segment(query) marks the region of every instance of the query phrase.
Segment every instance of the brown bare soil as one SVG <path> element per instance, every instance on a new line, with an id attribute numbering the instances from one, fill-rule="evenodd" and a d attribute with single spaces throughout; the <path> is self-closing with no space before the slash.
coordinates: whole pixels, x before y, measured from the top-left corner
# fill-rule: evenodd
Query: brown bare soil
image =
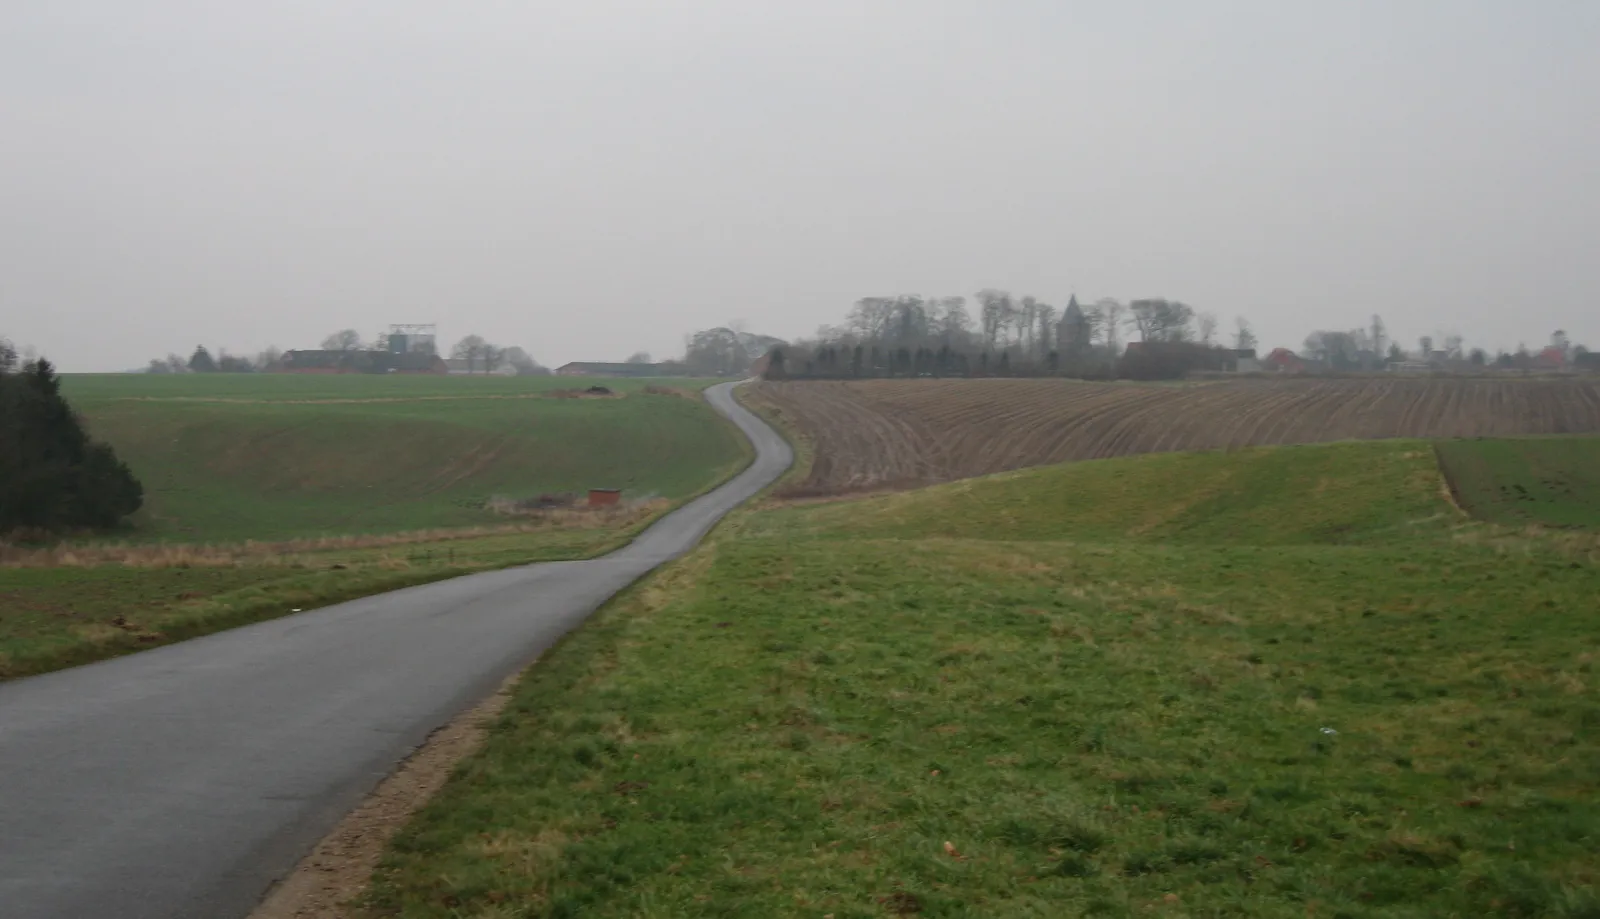
<path id="1" fill-rule="evenodd" d="M 1207 450 L 1352 439 L 1477 437 L 1600 432 L 1600 383 L 1590 380 L 1398 379 L 1248 380 L 1177 385 L 1151 385 L 1034 379 L 926 380 L 760 383 L 757 396 L 777 409 L 809 442 L 813 455 L 810 471 L 778 496 L 791 498 L 909 487 L 1039 465 L 1156 452 Z"/>

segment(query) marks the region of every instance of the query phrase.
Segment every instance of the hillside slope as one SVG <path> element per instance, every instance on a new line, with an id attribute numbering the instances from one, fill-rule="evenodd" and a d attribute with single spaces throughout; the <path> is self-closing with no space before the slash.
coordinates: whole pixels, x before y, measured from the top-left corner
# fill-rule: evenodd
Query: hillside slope
<path id="1" fill-rule="evenodd" d="M 1445 488 L 1429 444 L 1413 440 L 1247 449 L 1227 452 L 1157 454 L 1032 468 L 887 495 L 778 512 L 767 519 L 775 525 L 872 538 L 956 538 L 998 540 L 1136 540 L 1169 543 L 1203 542 L 1265 545 L 1360 542 L 1407 537 L 1458 516 L 1441 498 Z"/>
<path id="2" fill-rule="evenodd" d="M 1514 553 L 1470 536 L 1491 530 L 1450 507 L 1429 450 L 1409 443 L 1367 443 L 1113 460 L 1019 473 L 868 500 L 763 509 L 605 613 L 527 675 L 486 746 L 399 838 L 376 879 L 378 914 L 422 917 L 464 914 L 958 916 L 1444 916 L 1589 917 L 1600 913 L 1599 731 L 1592 687 L 1600 634 L 1590 608 L 1600 582 L 1600 548 L 1521 535 Z"/>
<path id="3" fill-rule="evenodd" d="M 145 484 L 148 508 L 136 522 L 135 538 L 192 541 L 257 540 L 486 524 L 498 519 L 482 507 L 493 495 L 520 498 L 599 487 L 624 489 L 628 497 L 680 498 L 705 487 L 743 458 L 745 447 L 736 433 L 691 393 L 647 393 L 639 381 L 401 378 L 239 376 L 206 375 L 151 381 L 139 378 L 68 378 L 68 390 L 96 436 L 111 442 Z M 615 390 L 614 397 L 558 398 L 554 390 L 599 383 Z"/>

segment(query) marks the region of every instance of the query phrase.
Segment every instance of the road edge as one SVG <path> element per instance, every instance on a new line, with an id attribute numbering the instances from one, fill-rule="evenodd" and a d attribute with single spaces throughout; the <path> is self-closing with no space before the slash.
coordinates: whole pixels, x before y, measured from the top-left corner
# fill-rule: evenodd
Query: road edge
<path id="1" fill-rule="evenodd" d="M 721 515 L 686 554 L 663 561 L 609 597 L 549 649 L 504 678 L 495 690 L 429 733 L 425 739 L 395 764 L 292 868 L 272 883 L 246 919 L 351 919 L 360 915 L 356 901 L 368 888 L 389 842 L 445 785 L 457 765 L 481 749 L 491 729 L 509 703 L 517 683 L 546 656 L 560 648 L 568 637 L 640 585 L 709 543 L 717 529 L 740 510 L 763 500 L 794 466 L 796 450 L 786 432 L 737 397 L 738 389 L 750 380 L 729 383 L 729 400 L 790 446 L 790 463 L 759 491 Z M 746 442 L 748 459 L 715 485 L 686 500 L 679 508 L 732 482 L 760 459 L 759 448 L 731 417 L 723 416 Z M 711 409 L 723 414 L 708 398 Z"/>

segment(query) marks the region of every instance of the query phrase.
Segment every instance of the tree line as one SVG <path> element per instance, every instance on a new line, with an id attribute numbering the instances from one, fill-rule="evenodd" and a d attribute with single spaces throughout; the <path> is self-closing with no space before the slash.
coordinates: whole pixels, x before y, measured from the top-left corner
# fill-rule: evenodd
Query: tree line
<path id="1" fill-rule="evenodd" d="M 143 498 L 142 486 L 109 445 L 90 440 L 81 421 L 61 393 L 59 376 L 49 361 L 41 357 L 23 363 L 14 345 L 0 338 L 0 534 L 22 534 L 109 527 L 140 508 Z"/>
<path id="2" fill-rule="evenodd" d="M 1231 340 L 1223 341 L 1218 317 L 1177 300 L 1146 298 L 1124 302 L 1107 297 L 1083 306 L 1073 296 L 1062 309 L 1032 296 L 1015 297 L 1008 291 L 986 288 L 969 300 L 962 296 L 930 297 L 910 295 L 858 299 L 841 325 L 820 327 L 815 337 L 771 349 L 767 375 L 788 378 L 894 377 L 899 376 L 1070 376 L 1085 378 L 1175 378 L 1198 369 L 1228 369 L 1241 352 L 1253 352 L 1258 342 L 1247 320 L 1236 318 Z"/>
<path id="3" fill-rule="evenodd" d="M 149 361 L 143 372 L 154 374 L 271 372 L 283 367 L 285 352 L 274 346 L 251 356 L 230 353 L 223 348 L 214 353 L 204 345 L 197 345 L 187 358 L 175 353 Z M 518 375 L 541 375 L 550 373 L 521 347 L 496 345 L 473 333 L 461 339 L 450 351 L 451 358 L 467 362 L 468 372 L 492 373 L 504 367 L 513 368 Z M 328 335 L 321 341 L 321 350 L 342 352 L 385 351 L 389 346 L 386 332 L 367 343 L 355 329 L 344 329 Z"/>
<path id="4" fill-rule="evenodd" d="M 1600 360 L 1559 330 L 1536 352 L 1524 346 L 1492 355 L 1481 348 L 1467 348 L 1459 335 L 1420 336 L 1413 351 L 1392 340 L 1380 315 L 1357 328 L 1316 330 L 1307 336 L 1299 353 L 1284 347 L 1259 355 L 1259 340 L 1247 319 L 1237 316 L 1225 331 L 1218 316 L 1175 299 L 1145 298 L 1125 302 L 1109 297 L 1081 305 L 1074 296 L 1061 308 L 1036 298 L 988 288 L 968 297 L 924 297 L 916 294 L 858 299 L 841 324 L 820 327 L 815 336 L 770 348 L 765 373 L 770 378 L 808 379 L 935 376 L 1065 376 L 1092 379 L 1177 379 L 1194 372 L 1249 369 L 1349 372 L 1382 371 L 1397 363 L 1422 364 L 1442 370 L 1566 368 L 1600 369 Z"/>

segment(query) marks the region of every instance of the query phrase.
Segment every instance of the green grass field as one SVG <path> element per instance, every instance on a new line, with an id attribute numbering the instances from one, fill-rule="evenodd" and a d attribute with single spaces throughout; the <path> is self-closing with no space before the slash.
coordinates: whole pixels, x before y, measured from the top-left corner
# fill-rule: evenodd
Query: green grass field
<path id="1" fill-rule="evenodd" d="M 1510 525 L 1529 524 L 1554 527 L 1600 529 L 1600 437 L 1555 437 L 1496 440 L 1449 441 L 1438 444 L 1438 461 L 1448 476 L 1458 500 L 1473 515 L 1492 522 Z"/>
<path id="2" fill-rule="evenodd" d="M 1033 470 L 862 501 L 760 510 L 729 521 L 710 544 L 615 602 L 526 675 L 485 746 L 397 839 L 377 875 L 369 906 L 388 916 L 1273 916 L 1600 916 L 1600 702 L 1595 689 L 1600 632 L 1592 607 L 1600 582 L 1600 542 L 1501 531 L 1463 518 L 1449 505 L 1428 444 L 1385 442 L 1117 460 Z"/>
<path id="3" fill-rule="evenodd" d="M 621 546 L 658 508 L 647 508 L 613 518 L 515 531 L 430 531 L 393 537 L 376 545 L 303 549 L 258 547 L 236 553 L 193 552 L 184 548 L 123 564 L 115 562 L 0 568 L 0 681 L 133 652 L 285 614 L 431 581 L 529 562 L 590 557 Z"/>
<path id="4" fill-rule="evenodd" d="M 188 542 L 263 540 L 489 524 L 498 519 L 482 505 L 492 496 L 526 497 L 551 492 L 580 492 L 592 487 L 623 488 L 626 497 L 680 498 L 697 491 L 743 458 L 744 445 L 737 433 L 693 394 L 706 381 L 690 382 L 680 395 L 649 394 L 643 388 L 663 381 L 556 378 L 219 375 L 66 377 L 65 391 L 96 437 L 109 441 L 146 486 L 146 507 L 123 538 Z M 551 392 L 599 384 L 615 390 L 620 398 L 555 398 Z"/>
<path id="5" fill-rule="evenodd" d="M 697 396 L 706 381 L 247 375 L 108 376 L 65 377 L 65 390 L 96 436 L 110 441 L 146 485 L 147 506 L 124 531 L 35 553 L 23 546 L 0 550 L 0 679 L 13 678 L 149 647 L 303 609 L 450 576 L 535 561 L 587 557 L 615 548 L 655 513 L 726 478 L 748 460 L 745 440 Z M 498 515 L 482 506 L 490 496 L 526 497 L 551 492 L 580 492 L 594 486 L 622 488 L 630 508 L 610 515 L 559 514 L 542 522 Z M 552 393 L 599 384 L 614 390 L 618 398 L 560 398 Z"/>

